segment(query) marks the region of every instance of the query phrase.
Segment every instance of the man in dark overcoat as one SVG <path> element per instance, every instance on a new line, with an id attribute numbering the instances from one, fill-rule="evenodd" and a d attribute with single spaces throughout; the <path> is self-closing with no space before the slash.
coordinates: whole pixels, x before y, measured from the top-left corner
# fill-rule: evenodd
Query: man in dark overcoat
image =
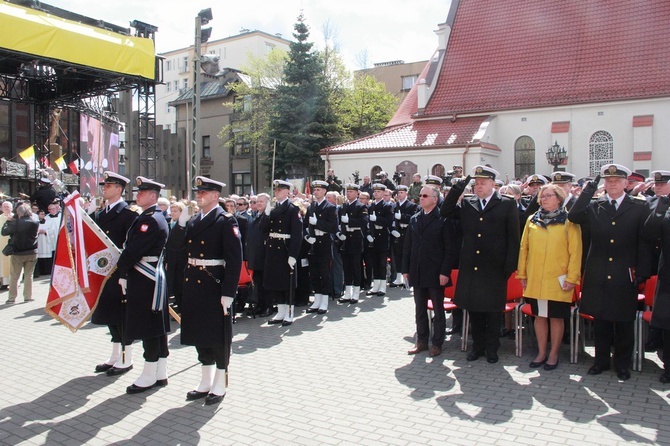
<path id="1" fill-rule="evenodd" d="M 392 240 L 393 260 L 396 266 L 396 277 L 390 279 L 391 282 L 390 287 L 403 286 L 403 276 L 401 272 L 403 261 L 403 255 L 405 239 L 405 233 L 408 227 L 411 217 L 418 211 L 418 205 L 408 199 L 408 187 L 404 185 L 398 185 L 396 191 L 396 204 L 394 208 L 394 218 L 391 230 Z"/>
<path id="2" fill-rule="evenodd" d="M 196 199 L 200 210 L 189 222 L 186 228 L 185 243 L 188 258 L 184 278 L 182 305 L 181 344 L 195 346 L 201 366 L 201 380 L 197 388 L 187 393 L 187 400 L 195 400 L 205 398 L 205 404 L 211 405 L 221 402 L 225 396 L 227 383 L 226 377 L 231 352 L 232 334 L 232 304 L 237 290 L 242 264 L 242 253 L 240 232 L 235 217 L 218 205 L 220 194 L 225 184 L 199 175 L 195 180 Z"/>
<path id="3" fill-rule="evenodd" d="M 112 348 L 112 353 L 109 359 L 103 363 L 95 366 L 95 373 L 106 372 L 110 377 L 122 374 L 132 369 L 132 340 L 125 339 L 124 355 L 122 355 L 122 341 L 121 323 L 123 315 L 122 306 L 123 295 L 118 284 L 120 270 L 116 269 L 106 282 L 99 298 L 98 303 L 90 321 L 97 325 L 107 325 L 111 336 Z M 122 251 L 126 238 L 126 234 L 139 214 L 132 211 L 122 196 L 130 179 L 110 171 L 103 173 L 102 194 L 105 201 L 103 208 L 91 214 L 92 218 L 110 240 Z"/>
<path id="4" fill-rule="evenodd" d="M 362 282 L 362 257 L 368 225 L 368 208 L 358 200 L 360 185 L 349 183 L 344 186 L 346 190 L 346 200 L 339 211 L 340 229 L 336 236 L 342 241 L 341 250 L 344 274 L 345 294 L 339 299 L 339 303 L 358 303 Z"/>
<path id="5" fill-rule="evenodd" d="M 252 279 L 254 286 L 252 291 L 256 301 L 256 312 L 259 317 L 267 317 L 272 314 L 271 310 L 273 305 L 273 301 L 269 300 L 263 284 L 263 280 L 265 264 L 266 247 L 268 235 L 260 230 L 264 221 L 270 217 L 263 212 L 270 201 L 269 194 L 262 193 L 255 197 L 256 202 L 253 204 L 255 215 L 250 220 L 247 228 L 246 253 L 249 271 L 253 271 Z"/>
<path id="6" fill-rule="evenodd" d="M 374 182 L 373 187 L 374 201 L 368 210 L 369 228 L 368 240 L 372 265 L 372 270 L 373 284 L 371 290 L 365 294 L 372 296 L 384 296 L 386 291 L 387 261 L 389 255 L 390 243 L 390 232 L 393 219 L 393 208 L 392 204 L 383 200 L 384 194 L 388 187 L 383 184 Z"/>
<path id="7" fill-rule="evenodd" d="M 630 378 L 629 368 L 634 346 L 634 323 L 637 307 L 638 288 L 651 276 L 651 246 L 642 236 L 644 223 L 648 215 L 648 208 L 644 199 L 635 199 L 624 193 L 630 169 L 618 164 L 607 164 L 602 167 L 600 176 L 586 186 L 567 216 L 574 224 L 588 222 L 591 242 L 587 257 L 581 294 L 580 312 L 594 317 L 594 331 L 595 357 L 593 366 L 589 369 L 588 374 L 597 375 L 610 368 L 612 347 L 614 347 L 613 360 L 617 376 L 622 381 Z M 592 200 L 601 176 L 605 178 L 605 196 Z"/>
<path id="8" fill-rule="evenodd" d="M 464 181 L 460 181 L 452 187 L 441 207 L 441 216 L 459 219 L 463 237 L 460 254 L 459 277 L 456 286 L 454 303 L 469 312 L 472 327 L 473 349 L 467 356 L 468 361 L 476 360 L 485 353 L 489 363 L 496 363 L 498 359 L 497 351 L 500 344 L 499 337 L 501 321 L 501 313 L 505 306 L 508 277 L 516 270 L 520 242 L 518 212 L 514 199 L 500 194 L 494 190 L 494 180 L 500 174 L 488 166 L 477 165 L 472 170 L 472 175 L 475 179 L 474 195 L 468 198 L 464 197 L 459 207 L 458 200 L 470 180 L 470 175 Z"/>
<path id="9" fill-rule="evenodd" d="M 168 354 L 167 337 L 170 328 L 166 298 L 157 312 L 153 310 L 154 293 L 157 277 L 157 269 L 163 267 L 158 261 L 165 244 L 169 230 L 161 209 L 157 205 L 157 200 L 164 185 L 138 175 L 137 180 L 137 193 L 136 204 L 144 210 L 135 220 L 128 231 L 123 251 L 117 263 L 119 274 L 118 284 L 126 298 L 127 306 L 124 329 L 126 340 L 142 340 L 145 363 L 140 377 L 125 391 L 130 394 L 140 393 L 155 387 L 167 386 L 167 358 Z"/>
<path id="10" fill-rule="evenodd" d="M 427 309 L 428 300 L 432 301 L 434 312 L 434 327 L 429 356 L 433 357 L 441 354 L 446 332 L 446 318 L 443 304 L 444 298 L 444 287 L 451 286 L 450 279 L 451 271 L 456 259 L 454 227 L 452 221 L 440 215 L 438 204 L 440 193 L 440 189 L 430 186 L 425 186 L 420 190 L 419 201 L 420 211 L 411 217 L 405 237 L 403 260 L 401 270 L 405 279 L 413 289 L 415 306 L 415 319 L 417 334 L 415 347 L 407 352 L 412 355 L 428 349 L 430 330 Z"/>
<path id="11" fill-rule="evenodd" d="M 278 313 L 267 323 L 288 326 L 292 324 L 294 313 L 294 302 L 290 302 L 291 287 L 296 288 L 296 278 L 294 272 L 303 239 L 302 235 L 303 224 L 298 207 L 293 204 L 289 198 L 290 191 L 293 186 L 291 182 L 280 180 L 274 180 L 273 185 L 276 204 L 271 210 L 269 204 L 265 211 L 269 217 L 261 229 L 268 236 L 264 273 L 264 284 L 269 296 L 277 303 Z"/>
<path id="12" fill-rule="evenodd" d="M 332 286 L 331 270 L 333 259 L 333 238 L 338 226 L 337 207 L 325 199 L 329 184 L 325 181 L 316 180 L 311 183 L 314 200 L 307 210 L 305 217 L 305 240 L 311 245 L 308 253 L 311 289 L 314 293 L 314 302 L 306 312 L 311 313 L 326 314 L 328 309 L 329 297 Z"/>

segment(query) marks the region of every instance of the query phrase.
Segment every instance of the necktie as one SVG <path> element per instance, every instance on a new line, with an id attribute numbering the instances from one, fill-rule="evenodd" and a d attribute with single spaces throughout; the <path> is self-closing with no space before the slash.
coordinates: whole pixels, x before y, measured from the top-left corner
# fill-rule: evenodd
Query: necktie
<path id="1" fill-rule="evenodd" d="M 616 212 L 617 209 L 617 202 L 616 200 L 612 200 L 611 202 L 612 206 Z"/>
<path id="2" fill-rule="evenodd" d="M 106 213 L 109 213 L 111 209 L 109 205 L 107 205 L 106 208 Z"/>
<path id="3" fill-rule="evenodd" d="M 488 200 L 484 199 L 482 201 L 481 199 L 481 204 L 482 210 L 485 208 L 487 201 Z"/>

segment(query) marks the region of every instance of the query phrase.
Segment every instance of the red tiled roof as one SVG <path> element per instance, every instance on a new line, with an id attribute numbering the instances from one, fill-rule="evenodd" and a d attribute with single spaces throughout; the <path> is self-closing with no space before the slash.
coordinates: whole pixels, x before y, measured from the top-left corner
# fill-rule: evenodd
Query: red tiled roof
<path id="1" fill-rule="evenodd" d="M 425 110 L 426 115 L 444 115 L 526 108 L 666 96 L 670 96 L 670 2 L 666 0 L 539 1 L 513 0 L 486 1 L 478 0 L 460 0 L 448 44 L 445 59 L 434 92 Z"/>
<path id="2" fill-rule="evenodd" d="M 418 96 L 417 89 L 420 80 L 425 80 L 432 63 L 434 63 L 434 55 L 425 66 L 412 87 L 392 118 L 389 122 L 386 127 L 392 127 L 408 123 L 412 121 L 412 117 L 418 110 Z"/>
<path id="3" fill-rule="evenodd" d="M 380 133 L 322 150 L 322 154 L 331 153 L 342 153 L 366 151 L 378 151 L 382 149 L 392 150 L 397 149 L 401 150 L 411 148 L 427 148 L 455 146 L 462 146 L 472 141 L 479 128 L 488 116 L 460 118 L 453 122 L 449 119 L 418 121 L 384 130 Z"/>

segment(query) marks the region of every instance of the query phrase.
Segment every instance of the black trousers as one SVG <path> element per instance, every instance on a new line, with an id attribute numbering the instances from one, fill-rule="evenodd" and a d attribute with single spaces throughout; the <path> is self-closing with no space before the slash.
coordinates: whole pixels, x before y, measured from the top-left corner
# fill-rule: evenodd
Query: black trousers
<path id="1" fill-rule="evenodd" d="M 146 362 L 157 362 L 159 358 L 167 358 L 169 354 L 167 340 L 167 335 L 162 335 L 157 337 L 152 338 L 144 339 L 142 341 L 144 352 L 143 356 Z"/>
<path id="2" fill-rule="evenodd" d="M 344 252 L 341 257 L 342 257 L 344 274 L 344 284 L 348 286 L 362 286 L 362 267 L 361 252 L 352 254 Z"/>
<path id="3" fill-rule="evenodd" d="M 378 252 L 372 252 L 372 277 L 376 280 L 386 280 L 387 266 L 388 251 L 380 251 Z"/>
<path id="4" fill-rule="evenodd" d="M 500 312 L 478 312 L 470 311 L 469 313 L 471 324 L 471 329 L 473 341 L 473 350 L 482 353 L 485 351 L 488 355 L 496 354 L 500 345 L 499 337 L 501 324 Z"/>
<path id="5" fill-rule="evenodd" d="M 116 343 L 120 343 L 122 342 L 121 331 L 119 326 L 113 325 L 109 325 L 108 328 L 110 332 L 111 336 L 111 342 Z M 127 340 L 125 344 L 125 345 L 129 345 L 132 344 L 132 340 Z"/>
<path id="6" fill-rule="evenodd" d="M 332 263 L 329 258 L 324 261 L 315 256 L 309 256 L 309 271 L 311 288 L 315 294 L 321 294 L 330 295 L 332 287 L 331 280 L 331 267 Z"/>
<path id="7" fill-rule="evenodd" d="M 620 321 L 616 322 L 594 319 L 593 323 L 594 331 L 595 359 L 594 364 L 604 367 L 609 367 L 610 363 L 610 355 L 612 347 L 614 347 L 613 360 L 615 368 L 629 370 L 634 347 L 634 321 Z"/>
<path id="8" fill-rule="evenodd" d="M 666 372 L 670 372 L 670 330 L 662 330 L 663 343 L 663 347 L 662 360 L 664 364 L 664 369 Z M 659 330 L 661 329 L 656 329 Z"/>
<path id="9" fill-rule="evenodd" d="M 371 285 L 373 278 L 373 272 L 372 274 L 373 268 L 373 258 L 372 253 L 369 249 L 363 252 L 363 257 L 364 261 L 363 270 L 364 275 L 363 276 L 363 284 L 369 287 Z"/>
<path id="10" fill-rule="evenodd" d="M 225 346 L 221 345 L 220 346 L 208 347 L 200 347 L 196 346 L 196 350 L 198 353 L 198 358 L 199 362 L 203 365 L 212 365 L 216 364 L 217 369 L 225 369 L 229 359 L 229 350 Z"/>
<path id="11" fill-rule="evenodd" d="M 446 329 L 446 317 L 443 304 L 444 296 L 444 287 L 434 288 L 421 288 L 414 286 L 415 320 L 417 332 L 417 343 L 427 344 L 430 334 L 430 328 L 427 310 L 427 302 L 431 299 L 434 310 L 434 329 L 431 341 L 433 346 L 442 347 L 445 339 Z"/>
<path id="12" fill-rule="evenodd" d="M 261 312 L 271 307 L 273 303 L 269 298 L 265 289 L 263 285 L 263 270 L 254 270 L 253 275 L 253 285 L 254 283 L 253 293 L 255 298 L 258 311 Z"/>

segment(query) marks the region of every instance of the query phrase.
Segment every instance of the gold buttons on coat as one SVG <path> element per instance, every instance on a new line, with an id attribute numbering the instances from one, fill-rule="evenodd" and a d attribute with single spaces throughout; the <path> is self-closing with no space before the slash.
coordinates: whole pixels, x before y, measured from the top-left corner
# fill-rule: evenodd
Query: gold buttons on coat
<path id="1" fill-rule="evenodd" d="M 615 242 L 614 239 L 611 239 L 610 242 L 612 244 Z"/>
<path id="2" fill-rule="evenodd" d="M 609 274 L 607 277 L 608 280 L 611 280 L 611 276 Z"/>
<path id="3" fill-rule="evenodd" d="M 206 243 L 203 241 L 201 241 L 201 245 L 204 245 Z"/>
<path id="4" fill-rule="evenodd" d="M 198 270 L 201 270 L 202 272 L 203 268 L 202 266 L 198 268 L 200 269 Z"/>
<path id="5" fill-rule="evenodd" d="M 477 271 L 478 269 L 478 267 L 474 267 L 474 270 Z"/>
<path id="6" fill-rule="evenodd" d="M 191 244 L 192 242 L 191 238 L 190 240 L 189 238 L 188 243 Z"/>
<path id="7" fill-rule="evenodd" d="M 482 221 L 483 221 L 483 219 L 481 216 L 479 220 Z"/>
<path id="8" fill-rule="evenodd" d="M 476 254 L 480 254 L 480 251 L 478 250 L 477 249 Z"/>
<path id="9" fill-rule="evenodd" d="M 109 234 L 109 230 L 108 231 L 107 229 L 106 234 Z"/>
<path id="10" fill-rule="evenodd" d="M 197 282 L 199 284 L 202 282 L 198 279 Z"/>
<path id="11" fill-rule="evenodd" d="M 185 282 L 188 282 L 189 280 L 189 278 L 185 278 Z"/>
<path id="12" fill-rule="evenodd" d="M 612 225 L 616 225 L 616 222 L 614 221 L 612 221 Z"/>
<path id="13" fill-rule="evenodd" d="M 478 237 L 481 238 L 481 234 L 477 234 Z"/>
<path id="14" fill-rule="evenodd" d="M 201 258 L 205 256 L 204 255 L 202 252 L 200 255 Z"/>

